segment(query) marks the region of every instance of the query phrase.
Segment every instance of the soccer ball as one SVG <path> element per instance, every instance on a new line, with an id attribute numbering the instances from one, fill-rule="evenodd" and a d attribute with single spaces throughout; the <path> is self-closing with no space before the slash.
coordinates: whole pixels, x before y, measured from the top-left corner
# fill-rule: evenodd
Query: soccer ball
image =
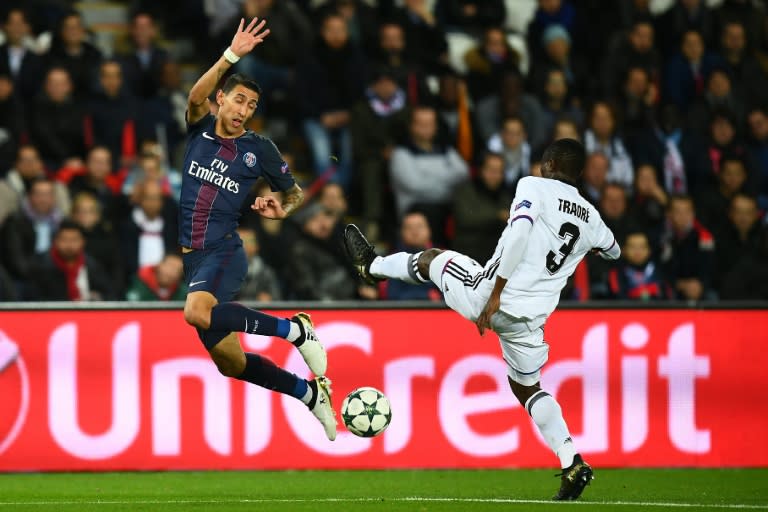
<path id="1" fill-rule="evenodd" d="M 369 387 L 361 387 L 351 392 L 342 402 L 341 411 L 343 421 L 349 431 L 359 437 L 374 437 L 382 433 L 387 427 L 391 420 L 391 410 L 389 401 L 385 395 L 375 388 Z"/>

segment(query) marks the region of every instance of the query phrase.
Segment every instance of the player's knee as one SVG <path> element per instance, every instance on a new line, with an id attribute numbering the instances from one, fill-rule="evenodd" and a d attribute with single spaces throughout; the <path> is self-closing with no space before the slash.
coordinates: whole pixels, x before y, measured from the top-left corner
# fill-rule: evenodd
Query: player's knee
<path id="1" fill-rule="evenodd" d="M 422 252 L 417 262 L 418 270 L 422 277 L 429 280 L 429 269 L 432 262 L 435 258 L 443 252 L 443 250 L 432 248 L 433 249 L 428 249 Z"/>
<path id="2" fill-rule="evenodd" d="M 524 405 L 530 397 L 542 390 L 538 382 L 532 386 L 527 386 L 517 382 L 508 376 L 508 381 L 511 389 L 513 393 L 520 403 Z"/>
<path id="3" fill-rule="evenodd" d="M 193 303 L 186 303 L 184 310 L 184 320 L 190 325 L 203 330 L 209 329 L 210 325 L 210 309 L 201 307 Z"/>
<path id="4" fill-rule="evenodd" d="M 235 378 L 241 376 L 245 368 L 244 361 L 241 361 L 237 358 L 219 354 L 220 355 L 212 355 L 213 360 L 216 365 L 218 370 L 223 376 Z"/>

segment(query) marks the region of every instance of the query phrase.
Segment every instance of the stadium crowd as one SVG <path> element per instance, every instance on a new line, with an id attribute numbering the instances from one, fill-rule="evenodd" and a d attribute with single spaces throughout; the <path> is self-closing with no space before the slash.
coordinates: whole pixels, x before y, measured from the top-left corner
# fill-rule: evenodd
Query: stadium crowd
<path id="1" fill-rule="evenodd" d="M 677 0 L 663 13 L 651 13 L 649 0 L 540 0 L 525 33 L 512 33 L 506 20 L 519 14 L 504 0 L 415 0 L 368 2 L 360 0 L 230 0 L 211 12 L 205 1 L 132 2 L 125 44 L 98 50 L 82 16 L 66 0 L 34 0 L 0 5 L 3 40 L 0 50 L 0 300 L 176 300 L 185 296 L 177 238 L 177 205 L 185 132 L 186 90 L 182 69 L 191 64 L 207 67 L 225 48 L 239 17 L 265 17 L 272 32 L 265 42 L 237 64 L 236 71 L 255 77 L 264 89 L 253 128 L 275 139 L 311 200 L 288 221 L 265 220 L 244 207 L 240 231 L 251 264 L 240 300 L 441 299 L 438 289 L 393 283 L 375 288 L 359 283 L 342 250 L 338 235 L 345 221 L 356 220 L 382 251 L 449 246 L 485 263 L 506 223 L 518 179 L 539 173 L 539 157 L 548 143 L 564 136 L 582 140 L 589 154 L 581 185 L 583 197 L 596 205 L 624 251 L 618 264 L 589 257 L 579 266 L 563 299 L 688 300 L 768 299 L 768 20 L 762 0 L 724 0 L 713 7 L 703 0 Z M 163 44 L 192 34 L 197 62 L 176 62 Z M 270 192 L 261 184 L 251 197 Z"/>

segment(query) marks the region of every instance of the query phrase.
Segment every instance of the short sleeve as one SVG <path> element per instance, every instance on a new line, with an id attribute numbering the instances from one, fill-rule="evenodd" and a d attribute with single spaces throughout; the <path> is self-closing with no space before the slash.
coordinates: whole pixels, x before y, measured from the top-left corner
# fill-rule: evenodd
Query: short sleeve
<path id="1" fill-rule="evenodd" d="M 187 110 L 185 113 L 185 120 L 187 131 L 188 136 L 195 135 L 202 131 L 204 127 L 208 125 L 215 117 L 210 114 L 203 117 L 195 123 L 191 124 L 188 121 L 188 116 L 189 112 Z"/>
<path id="2" fill-rule="evenodd" d="M 510 208 L 510 224 L 519 221 L 530 221 L 532 225 L 540 214 L 541 208 L 541 202 L 535 177 L 525 177 L 518 182 L 515 197 Z"/>
<path id="3" fill-rule="evenodd" d="M 260 142 L 260 154 L 259 161 L 262 175 L 269 184 L 272 191 L 284 191 L 292 188 L 295 184 L 295 180 L 290 170 L 288 165 L 273 142 L 269 139 L 263 138 Z"/>

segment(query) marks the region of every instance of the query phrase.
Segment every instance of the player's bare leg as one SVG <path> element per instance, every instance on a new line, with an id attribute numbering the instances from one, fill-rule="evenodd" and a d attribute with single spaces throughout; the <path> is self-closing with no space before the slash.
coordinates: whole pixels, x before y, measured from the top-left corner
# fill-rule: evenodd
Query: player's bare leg
<path id="1" fill-rule="evenodd" d="M 508 377 L 508 381 L 513 393 L 532 418 L 548 445 L 559 458 L 563 469 L 561 476 L 561 485 L 560 489 L 553 499 L 558 500 L 576 500 L 593 478 L 593 470 L 576 451 L 563 416 L 561 407 L 551 395 L 541 389 L 539 381 L 533 385 L 527 386 L 517 382 Z"/>
<path id="2" fill-rule="evenodd" d="M 372 244 L 367 240 L 357 226 L 351 224 L 346 226 L 344 236 L 344 244 L 349 257 L 362 279 L 370 284 L 374 284 L 385 279 L 396 279 L 413 284 L 421 284 L 429 282 L 429 267 L 434 258 L 444 251 L 437 249 L 430 249 L 417 253 L 400 252 L 383 257 L 377 255 Z"/>
<path id="3" fill-rule="evenodd" d="M 201 291 L 189 293 L 185 307 L 185 318 L 191 325 L 195 326 L 219 371 L 225 376 L 248 382 L 271 390 L 290 395 L 302 401 L 321 423 L 328 439 L 334 440 L 336 436 L 336 419 L 331 403 L 330 380 L 321 375 L 312 380 L 305 380 L 277 366 L 269 359 L 257 354 L 244 352 L 236 332 L 219 331 L 210 329 L 212 312 L 217 305 L 217 300 L 211 293 Z M 298 314 L 295 321 L 301 325 L 302 334 L 309 340 L 309 332 L 318 345 L 311 323 L 307 314 Z"/>

